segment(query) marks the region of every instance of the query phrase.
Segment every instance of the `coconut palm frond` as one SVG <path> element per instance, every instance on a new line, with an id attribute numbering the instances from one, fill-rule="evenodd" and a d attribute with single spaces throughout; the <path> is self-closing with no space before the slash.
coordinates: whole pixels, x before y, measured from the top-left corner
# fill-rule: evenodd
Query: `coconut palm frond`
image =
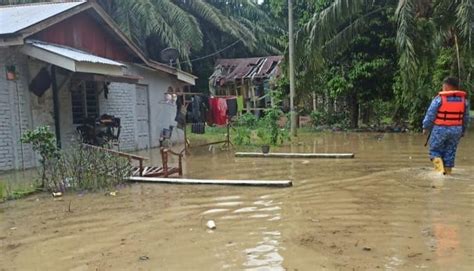
<path id="1" fill-rule="evenodd" d="M 155 5 L 149 0 L 137 0 L 135 1 L 121 1 L 124 2 L 129 2 L 123 7 L 128 7 L 130 11 L 139 21 L 142 27 L 145 34 L 148 35 L 154 34 L 158 35 L 163 43 L 180 49 L 180 42 L 179 38 L 173 29 L 166 20 L 161 13 L 157 10 Z"/>
<path id="2" fill-rule="evenodd" d="M 192 14 L 197 18 L 206 22 L 223 32 L 227 32 L 233 36 L 238 36 L 237 32 L 234 28 L 231 21 L 226 17 L 222 16 L 218 9 L 210 4 L 202 0 L 187 1 L 185 0 L 176 0 L 177 4 Z"/>
<path id="3" fill-rule="evenodd" d="M 415 40 L 414 35 L 416 35 L 416 11 L 415 4 L 416 0 L 400 0 L 399 4 L 396 11 L 397 20 L 398 28 L 396 40 L 397 45 L 400 55 L 399 63 L 404 80 L 402 80 L 406 83 L 412 80 L 408 80 L 411 76 L 416 74 L 417 66 L 419 61 L 418 60 L 415 47 Z"/>
<path id="4" fill-rule="evenodd" d="M 152 36 L 157 37 L 160 43 L 177 48 L 181 56 L 185 57 L 189 56 L 189 49 L 181 43 L 180 39 L 176 32 L 163 15 L 162 13 L 158 12 L 154 3 L 152 0 L 135 0 L 137 1 L 120 0 L 110 1 L 104 0 L 99 2 L 104 7 L 113 8 L 110 10 L 106 10 L 114 19 L 129 35 L 131 37 L 145 49 L 144 45 L 147 38 Z"/>
<path id="5" fill-rule="evenodd" d="M 196 51 L 201 49 L 203 45 L 203 35 L 199 24 L 196 18 L 169 0 L 154 0 L 154 4 L 170 26 L 171 26 L 179 38 L 180 42 L 187 47 L 191 48 Z"/>
<path id="6" fill-rule="evenodd" d="M 357 18 L 360 13 L 371 8 L 373 3 L 368 0 L 335 0 L 330 6 L 319 13 L 315 13 L 311 20 L 305 25 L 304 31 L 309 34 L 309 39 L 313 47 L 321 47 L 337 33 L 340 27 L 353 18 Z"/>
<path id="7" fill-rule="evenodd" d="M 458 0 L 459 3 L 457 7 L 456 14 L 457 19 L 456 24 L 460 32 L 461 37 L 464 39 L 467 46 L 472 53 L 473 47 L 474 40 L 473 42 L 474 30 L 474 1 L 470 0 Z"/>
<path id="8" fill-rule="evenodd" d="M 337 34 L 324 44 L 323 48 L 324 54 L 328 58 L 335 58 L 336 54 L 341 52 L 347 49 L 350 45 L 356 36 L 368 30 L 369 26 L 369 20 L 371 16 L 383 10 L 383 8 L 377 8 L 368 13 L 364 14 L 363 16 L 359 17 L 343 29 L 337 33 Z"/>

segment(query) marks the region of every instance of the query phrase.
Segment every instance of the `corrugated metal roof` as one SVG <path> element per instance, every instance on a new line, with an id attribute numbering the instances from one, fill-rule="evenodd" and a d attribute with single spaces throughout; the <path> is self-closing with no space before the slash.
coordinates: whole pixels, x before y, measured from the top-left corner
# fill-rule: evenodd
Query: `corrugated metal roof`
<path id="1" fill-rule="evenodd" d="M 246 58 L 228 59 L 218 59 L 216 62 L 215 72 L 210 79 L 215 81 L 215 85 L 223 85 L 226 83 L 248 78 L 255 79 L 264 78 L 268 78 L 277 73 L 279 73 L 279 65 L 283 58 L 282 56 L 269 56 L 265 57 Z"/>
<path id="2" fill-rule="evenodd" d="M 0 35 L 7 34 L 12 34 L 49 18 L 86 2 L 84 1 L 77 2 L 53 3 L 41 3 L 0 7 Z"/>
<path id="3" fill-rule="evenodd" d="M 94 55 L 77 49 L 64 46 L 40 42 L 30 42 L 29 44 L 37 48 L 39 48 L 55 54 L 60 55 L 78 62 L 87 62 L 94 63 L 111 65 L 118 66 L 125 66 L 124 64 L 105 58 Z"/>

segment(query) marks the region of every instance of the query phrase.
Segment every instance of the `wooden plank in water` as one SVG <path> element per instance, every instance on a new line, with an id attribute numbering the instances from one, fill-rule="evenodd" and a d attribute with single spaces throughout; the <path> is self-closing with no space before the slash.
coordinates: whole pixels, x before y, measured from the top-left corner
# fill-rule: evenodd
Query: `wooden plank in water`
<path id="1" fill-rule="evenodd" d="M 129 177 L 128 179 L 129 181 L 138 182 L 166 183 L 169 184 L 190 184 L 213 185 L 224 185 L 247 186 L 260 186 L 283 187 L 287 187 L 292 186 L 292 181 L 288 180 L 219 180 L 197 179 L 168 178 L 148 177 Z"/>
<path id="2" fill-rule="evenodd" d="M 237 157 L 241 157 L 264 158 L 327 158 L 344 159 L 353 158 L 356 156 L 352 153 L 271 153 L 265 154 L 257 152 L 236 152 L 235 155 Z"/>

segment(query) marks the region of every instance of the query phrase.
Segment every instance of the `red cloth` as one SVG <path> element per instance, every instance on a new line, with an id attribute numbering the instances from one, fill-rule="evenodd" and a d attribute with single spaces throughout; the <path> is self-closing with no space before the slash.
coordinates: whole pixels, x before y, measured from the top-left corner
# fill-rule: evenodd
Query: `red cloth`
<path id="1" fill-rule="evenodd" d="M 212 114 L 212 119 L 214 124 L 219 125 L 226 125 L 228 120 L 227 115 L 227 104 L 226 100 L 227 99 L 214 97 L 209 99 L 209 103 Z"/>

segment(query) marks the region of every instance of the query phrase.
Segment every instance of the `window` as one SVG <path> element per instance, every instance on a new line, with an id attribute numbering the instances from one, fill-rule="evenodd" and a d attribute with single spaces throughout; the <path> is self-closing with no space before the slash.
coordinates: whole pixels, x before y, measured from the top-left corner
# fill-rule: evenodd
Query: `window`
<path id="1" fill-rule="evenodd" d="M 72 88 L 71 101 L 72 99 L 72 106 L 73 124 L 84 124 L 86 119 L 94 119 L 98 117 L 99 113 L 99 108 L 97 88 L 97 83 L 93 81 L 83 81 Z"/>

